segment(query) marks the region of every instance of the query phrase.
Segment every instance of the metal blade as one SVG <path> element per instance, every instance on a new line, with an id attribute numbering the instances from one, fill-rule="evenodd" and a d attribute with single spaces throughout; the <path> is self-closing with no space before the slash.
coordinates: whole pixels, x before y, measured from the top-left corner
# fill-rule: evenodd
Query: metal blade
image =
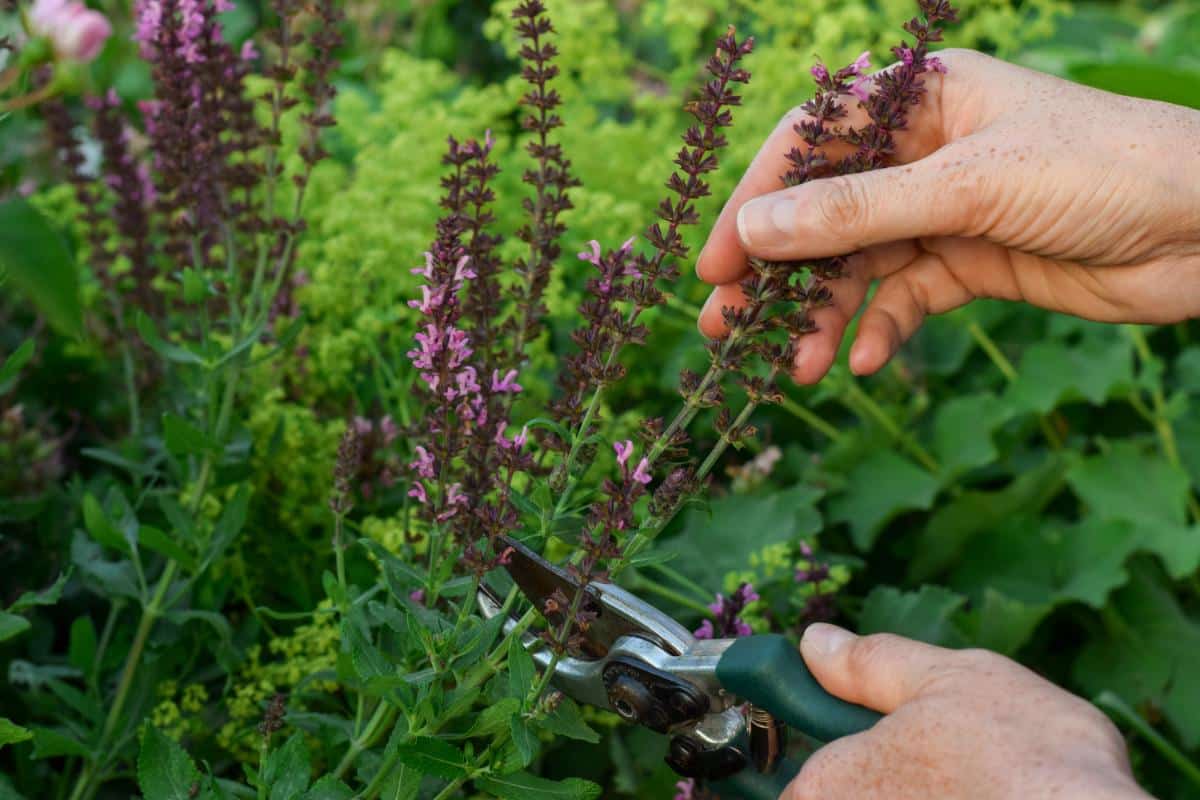
<path id="1" fill-rule="evenodd" d="M 615 643 L 623 636 L 636 636 L 655 643 L 673 655 L 680 655 L 687 651 L 694 640 L 689 631 L 663 612 L 613 584 L 595 583 L 588 585 L 580 607 L 597 615 L 584 632 L 580 631 L 582 642 L 577 656 L 594 659 L 604 658 Z M 552 564 L 517 541 L 503 537 L 501 549 L 512 548 L 506 568 L 521 591 L 553 627 L 561 629 L 567 608 L 547 613 L 547 602 L 557 591 L 571 603 L 581 585 L 564 570 Z"/>

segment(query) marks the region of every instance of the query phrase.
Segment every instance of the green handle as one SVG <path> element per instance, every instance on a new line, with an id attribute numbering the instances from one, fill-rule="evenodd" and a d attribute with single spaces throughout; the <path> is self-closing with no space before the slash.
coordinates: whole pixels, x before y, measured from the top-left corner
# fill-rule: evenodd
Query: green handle
<path id="1" fill-rule="evenodd" d="M 778 800 L 784 790 L 799 771 L 799 766 L 792 761 L 784 760 L 775 772 L 769 775 L 756 772 L 753 768 L 748 768 L 723 781 L 706 783 L 705 787 L 720 800 Z"/>
<path id="2" fill-rule="evenodd" d="M 867 708 L 838 699 L 824 690 L 809 671 L 795 646 L 783 636 L 773 634 L 738 638 L 726 651 L 717 665 L 716 676 L 726 690 L 767 711 L 793 728 L 823 743 L 869 729 L 881 718 L 880 714 Z"/>

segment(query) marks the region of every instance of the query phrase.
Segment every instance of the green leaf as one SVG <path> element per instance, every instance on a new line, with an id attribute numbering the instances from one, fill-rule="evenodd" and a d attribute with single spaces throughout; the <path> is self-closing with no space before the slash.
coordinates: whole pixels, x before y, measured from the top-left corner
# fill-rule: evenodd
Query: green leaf
<path id="1" fill-rule="evenodd" d="M 138 538 L 139 544 L 169 559 L 179 562 L 181 566 L 190 571 L 194 571 L 197 565 L 195 556 L 165 532 L 156 527 L 148 525 L 140 525 L 138 531 Z"/>
<path id="2" fill-rule="evenodd" d="M 468 738 L 489 736 L 508 728 L 510 719 L 521 711 L 521 702 L 515 697 L 506 697 L 483 709 L 475 719 L 472 725 L 466 731 L 454 738 Z"/>
<path id="3" fill-rule="evenodd" d="M 523 702 L 533 688 L 536 675 L 535 665 L 532 658 L 518 637 L 514 637 L 509 641 L 508 663 L 509 695 Z"/>
<path id="4" fill-rule="evenodd" d="M 0 643 L 15 637 L 27 630 L 31 627 L 30 622 L 22 616 L 0 611 Z"/>
<path id="5" fill-rule="evenodd" d="M 24 342 L 11 354 L 6 358 L 0 368 L 0 394 L 4 393 L 10 388 L 20 371 L 32 357 L 35 351 L 34 339 L 29 339 Z"/>
<path id="6" fill-rule="evenodd" d="M 33 734 L 33 752 L 30 758 L 37 759 L 49 758 L 61 756 L 87 756 L 88 752 L 84 745 L 73 737 L 61 731 L 47 728 L 36 727 L 31 729 Z"/>
<path id="7" fill-rule="evenodd" d="M 1130 442 L 1121 442 L 1112 446 L 1107 453 L 1083 460 L 1070 470 L 1067 477 L 1073 491 L 1097 519 L 1130 522 L 1136 527 L 1140 549 L 1160 555 L 1173 577 L 1182 578 L 1192 573 L 1200 564 L 1200 531 L 1187 525 L 1187 500 L 1191 485 L 1188 476 L 1161 457 L 1147 454 Z"/>
<path id="8" fill-rule="evenodd" d="M 888 632 L 931 643 L 947 646 L 961 646 L 964 638 L 952 623 L 952 618 L 966 602 L 965 597 L 940 586 L 927 585 L 914 592 L 903 592 L 893 587 L 877 586 L 865 599 L 859 622 L 859 631 L 863 634 Z"/>
<path id="9" fill-rule="evenodd" d="M 144 342 L 153 350 L 166 360 L 178 363 L 207 366 L 207 361 L 199 355 L 183 347 L 173 344 L 162 339 L 155 328 L 154 322 L 143 312 L 139 311 L 135 317 L 135 326 Z"/>
<path id="10" fill-rule="evenodd" d="M 248 486 L 240 486 L 233 498 L 227 502 L 215 524 L 203 560 L 197 568 L 197 572 L 202 572 L 214 561 L 221 556 L 245 525 L 251 491 Z"/>
<path id="11" fill-rule="evenodd" d="M 1115 93 L 1172 103 L 1200 109 L 1200 69 L 1190 68 L 1181 64 L 1168 64 L 1137 58 L 1130 58 L 1107 63 L 1103 62 L 1079 63 L 1071 65 L 1068 69 L 1068 77 L 1079 82 Z"/>
<path id="12" fill-rule="evenodd" d="M 264 762 L 260 779 L 269 791 L 268 800 L 297 800 L 302 792 L 307 788 L 311 779 L 311 761 L 302 733 L 295 733 L 279 748 L 270 752 Z"/>
<path id="13" fill-rule="evenodd" d="M 1179 387 L 1192 394 L 1200 394 L 1200 346 L 1192 346 L 1182 351 L 1175 361 L 1175 370 Z"/>
<path id="14" fill-rule="evenodd" d="M 355 793 L 334 775 L 330 774 L 319 779 L 303 795 L 301 800 L 350 800 Z"/>
<path id="15" fill-rule="evenodd" d="M 904 457 L 889 450 L 879 450 L 855 467 L 847 477 L 847 489 L 830 502 L 830 520 L 849 523 L 854 544 L 863 551 L 870 549 L 882 527 L 891 519 L 902 512 L 930 508 L 938 491 L 939 480 Z"/>
<path id="16" fill-rule="evenodd" d="M 33 733 L 29 730 L 23 727 L 17 725 L 6 718 L 0 717 L 0 750 L 6 745 L 13 744 L 29 740 L 33 738 Z"/>
<path id="17" fill-rule="evenodd" d="M 82 672 L 87 673 L 93 669 L 97 646 L 97 635 L 95 627 L 90 617 L 85 615 L 76 618 L 71 625 L 69 636 L 68 660 L 70 664 Z"/>
<path id="18" fill-rule="evenodd" d="M 165 413 L 162 419 L 165 445 L 168 451 L 173 455 L 177 457 L 192 455 L 215 455 L 221 452 L 221 446 L 206 433 L 188 421 L 171 413 Z"/>
<path id="19" fill-rule="evenodd" d="M 1002 490 L 993 492 L 965 491 L 937 509 L 918 536 L 908 568 L 908 579 L 916 583 L 925 582 L 954 564 L 968 548 L 975 536 L 999 526 L 1017 513 L 1033 514 L 1039 511 L 1058 494 L 1063 485 L 1066 461 L 1051 457 L 1037 467 L 1023 473 Z"/>
<path id="20" fill-rule="evenodd" d="M 807 485 L 797 485 L 781 491 L 772 491 L 757 495 L 730 495 L 715 499 L 706 507 L 692 507 L 681 513 L 681 532 L 662 543 L 657 550 L 673 557 L 673 567 L 702 586 L 721 587 L 727 572 L 744 569 L 750 554 L 772 544 L 794 541 L 814 534 L 821 529 L 821 517 L 815 505 L 823 493 L 822 489 Z"/>
<path id="21" fill-rule="evenodd" d="M 59 602 L 64 587 L 70 575 L 70 570 L 61 574 L 51 586 L 38 592 L 25 592 L 10 606 L 9 610 L 15 612 L 23 611 L 36 606 L 50 606 Z"/>
<path id="22" fill-rule="evenodd" d="M 1149 706 L 1160 711 L 1175 728 L 1187 750 L 1200 746 L 1200 675 L 1195 668 L 1196 653 L 1200 653 L 1200 622 L 1184 612 L 1158 569 L 1148 563 L 1134 566 L 1129 585 L 1117 592 L 1106 614 L 1104 631 L 1088 641 L 1075 665 L 1074 676 L 1091 696 L 1110 689 L 1134 707 Z"/>
<path id="23" fill-rule="evenodd" d="M 182 747 L 152 725 L 145 725 L 138 761 L 138 783 L 145 800 L 191 800 L 193 788 L 200 784 L 201 775 Z"/>
<path id="24" fill-rule="evenodd" d="M 513 774 L 502 776 L 480 776 L 474 781 L 478 788 L 504 800 L 593 800 L 601 795 L 601 787 L 591 782 L 576 778 L 570 778 L 560 781 L 553 781 L 523 772 L 518 772 Z"/>
<path id="25" fill-rule="evenodd" d="M 1013 409 L 996 396 L 991 394 L 955 396 L 940 405 L 934 423 L 934 452 L 945 473 L 951 476 L 992 463 L 997 459 L 997 452 L 992 439 L 995 431 L 1012 417 Z"/>
<path id="26" fill-rule="evenodd" d="M 537 750 L 537 739 L 534 733 L 525 720 L 521 715 L 513 715 L 510 719 L 511 740 L 518 754 L 521 767 L 526 767 L 532 762 Z"/>
<path id="27" fill-rule="evenodd" d="M 0 267 L 6 271 L 12 284 L 27 295 L 40 312 L 59 330 L 71 336 L 81 335 L 83 327 L 75 260 L 62 237 L 37 210 L 20 197 L 13 196 L 0 202 Z"/>
<path id="28" fill-rule="evenodd" d="M 396 753 L 401 762 L 424 774 L 432 775 L 447 780 L 453 780 L 466 775 L 466 762 L 463 754 L 460 750 L 444 740 L 428 737 L 417 737 L 398 746 Z"/>
<path id="29" fill-rule="evenodd" d="M 1005 596 L 992 588 L 985 588 L 980 606 L 959 618 L 960 626 L 973 645 L 1011 656 L 1028 641 L 1037 627 L 1053 608 L 1050 604 L 1029 605 Z"/>
<path id="30" fill-rule="evenodd" d="M 112 522 L 103 508 L 95 497 L 89 493 L 84 496 L 82 504 L 82 510 L 85 527 L 90 535 L 100 544 L 115 550 L 127 556 L 131 556 L 132 552 L 128 541 Z"/>
<path id="31" fill-rule="evenodd" d="M 599 733 L 592 729 L 583 718 L 580 708 L 574 701 L 565 697 L 555 709 L 539 721 L 539 727 L 555 735 L 596 744 L 601 738 Z"/>
<path id="32" fill-rule="evenodd" d="M 1042 414 L 1047 413 L 1062 403 L 1084 400 L 1098 406 L 1111 395 L 1133 384 L 1133 362 L 1131 345 L 1126 338 L 1091 336 L 1078 345 L 1067 345 L 1054 342 L 1038 342 L 1027 349 L 1021 358 L 1017 378 L 1008 388 L 1005 399 L 1014 410 Z"/>
<path id="33" fill-rule="evenodd" d="M 349 649 L 355 672 L 361 681 L 367 682 L 375 678 L 395 676 L 397 672 L 396 668 L 378 648 L 372 643 L 367 634 L 365 622 L 358 615 L 353 614 L 344 620 L 341 627 L 343 640 Z"/>

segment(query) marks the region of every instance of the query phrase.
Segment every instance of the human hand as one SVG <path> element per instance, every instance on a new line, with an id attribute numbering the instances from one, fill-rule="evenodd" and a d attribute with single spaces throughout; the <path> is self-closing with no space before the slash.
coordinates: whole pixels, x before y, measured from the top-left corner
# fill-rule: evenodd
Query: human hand
<path id="1" fill-rule="evenodd" d="M 868 731 L 834 741 L 815 752 L 780 798 L 786 800 L 1149 800 L 1132 778 L 1123 737 L 1102 712 L 1007 658 L 982 650 L 953 651 L 890 635 L 857 636 L 832 625 L 814 624 L 807 629 L 800 645 L 806 664 L 825 689 L 843 699 L 887 714 Z"/>
<path id="2" fill-rule="evenodd" d="M 818 331 L 799 340 L 793 376 L 800 383 L 818 382 L 831 367 L 847 325 L 865 301 L 871 282 L 881 282 L 860 321 L 849 368 L 860 376 L 880 370 L 930 313 L 942 313 L 982 297 L 1016 300 L 1098 321 L 1168 323 L 1200 315 L 1200 112 L 1163 103 L 1117 96 L 1018 67 L 973 51 L 939 51 L 949 73 L 925 75 L 928 97 L 910 113 L 908 130 L 897 137 L 900 165 L 862 174 L 820 180 L 777 192 L 787 149 L 802 145 L 792 127 L 805 117 L 799 108 L 787 114 L 769 137 L 722 212 L 697 263 L 699 277 L 716 287 L 701 313 L 700 328 L 709 337 L 724 333 L 721 307 L 745 304 L 738 282 L 748 274 L 747 255 L 770 259 L 811 259 L 855 252 L 844 277 L 831 283 L 833 303 L 813 313 Z M 848 124 L 863 125 L 865 113 L 852 107 Z"/>

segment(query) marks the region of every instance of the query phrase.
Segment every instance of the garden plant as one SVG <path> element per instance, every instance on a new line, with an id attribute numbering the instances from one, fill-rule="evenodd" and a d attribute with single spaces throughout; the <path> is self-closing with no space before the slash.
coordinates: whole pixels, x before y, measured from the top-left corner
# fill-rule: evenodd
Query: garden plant
<path id="1" fill-rule="evenodd" d="M 507 577 L 512 538 L 557 563 L 582 586 L 614 582 L 666 609 L 704 639 L 777 632 L 795 639 L 817 621 L 1002 652 L 1095 702 L 1127 736 L 1139 781 L 1162 799 L 1200 793 L 1200 682 L 1187 666 L 1200 647 L 1200 347 L 1194 322 L 1169 327 L 1105 326 L 1001 303 L 980 303 L 931 321 L 883 373 L 860 380 L 840 361 L 817 387 L 798 387 L 786 376 L 852 261 L 752 262 L 718 340 L 695 331 L 704 289 L 692 275 L 698 246 L 759 141 L 737 132 L 768 129 L 791 107 L 795 140 L 780 166 L 779 187 L 891 166 L 908 118 L 947 68 L 934 51 L 943 41 L 984 49 L 1106 88 L 1200 107 L 1200 10 L 1183 3 L 1153 9 L 999 0 L 645 1 L 537 0 L 379 4 L 366 0 L 139 0 L 135 3 L 0 2 L 0 398 L 0 798 L 499 798 L 704 797 L 707 790 L 665 766 L 666 739 L 555 690 L 552 665 L 579 652 L 597 613 L 583 590 L 530 607 Z M 483 584 L 504 599 L 504 616 L 482 617 L 476 595 Z"/>

